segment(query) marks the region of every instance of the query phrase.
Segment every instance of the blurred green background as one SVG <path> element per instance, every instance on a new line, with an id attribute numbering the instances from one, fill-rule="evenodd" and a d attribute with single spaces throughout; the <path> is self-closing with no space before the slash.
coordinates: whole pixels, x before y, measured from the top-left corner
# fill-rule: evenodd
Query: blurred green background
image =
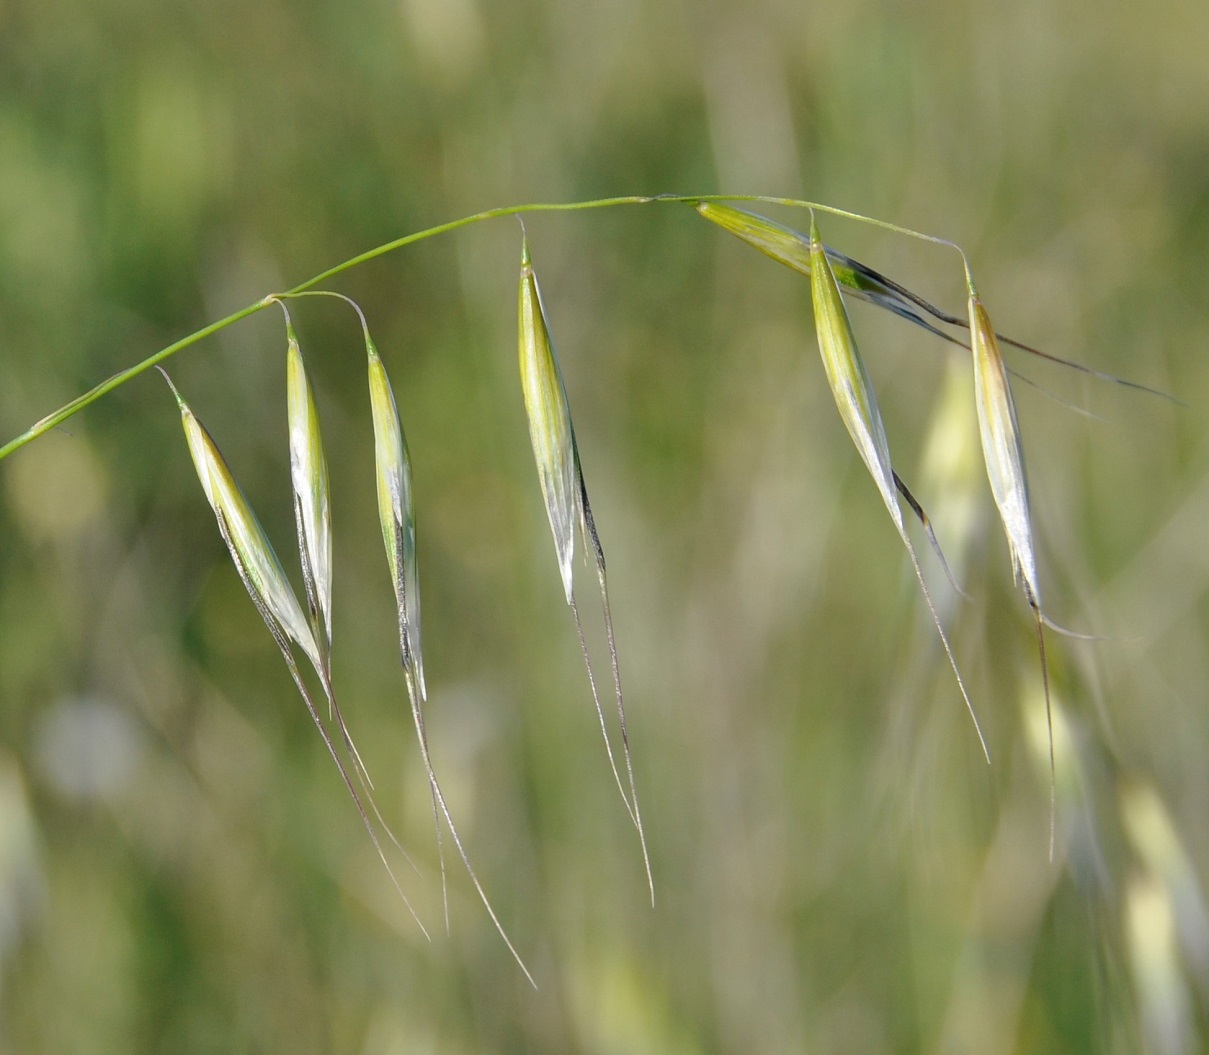
<path id="1" fill-rule="evenodd" d="M 998 328 L 1061 355 L 1171 391 L 1184 407 L 1013 356 L 1051 395 L 1018 384 L 1047 607 L 1057 621 L 1105 640 L 1048 639 L 1058 717 L 1057 860 L 1047 862 L 1048 777 L 1036 647 L 978 461 L 967 360 L 928 336 L 858 305 L 853 314 L 897 455 L 973 600 L 962 602 L 923 558 L 994 753 L 987 768 L 892 526 L 837 417 L 814 347 L 806 283 L 676 205 L 532 218 L 527 222 L 609 567 L 631 734 L 659 898 L 649 906 L 637 843 L 608 771 L 533 472 L 515 365 L 518 226 L 502 220 L 404 250 L 332 283 L 363 305 L 394 382 L 415 465 L 433 759 L 480 876 L 541 989 L 530 990 L 453 861 L 451 929 L 445 934 L 429 805 L 403 689 L 374 502 L 364 352 L 347 308 L 314 300 L 293 311 L 316 387 L 335 485 L 337 687 L 389 818 L 418 865 L 398 874 L 434 937 L 428 943 L 397 899 L 270 639 L 235 576 L 188 460 L 175 407 L 157 375 L 140 378 L 0 465 L 0 1050 L 18 1052 L 572 1053 L 1195 1052 L 1209 1035 L 1209 765 L 1209 468 L 1206 267 L 1209 251 L 1209 7 L 1203 0 L 897 3 L 416 0 L 0 1 L 0 442 L 108 375 L 205 323 L 388 239 L 486 207 L 617 194 L 721 191 L 809 196 L 959 240 Z M 180 355 L 172 374 L 217 439 L 287 563 L 294 565 L 284 424 L 284 333 L 268 311 Z M 827 219 L 829 242 L 960 311 L 964 289 L 952 253 Z"/>

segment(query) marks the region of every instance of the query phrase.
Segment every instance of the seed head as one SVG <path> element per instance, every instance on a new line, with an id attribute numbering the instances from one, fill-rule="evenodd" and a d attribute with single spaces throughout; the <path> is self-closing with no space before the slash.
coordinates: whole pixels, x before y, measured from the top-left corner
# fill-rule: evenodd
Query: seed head
<path id="1" fill-rule="evenodd" d="M 410 458 L 392 389 L 383 362 L 367 330 L 365 336 L 368 364 L 370 397 L 375 441 L 375 468 L 380 522 L 399 613 L 403 666 L 414 673 L 420 700 L 426 698 L 420 638 L 420 610 L 415 519 L 412 495 Z"/>
<path id="2" fill-rule="evenodd" d="M 888 443 L 872 385 L 859 352 L 844 303 L 812 214 L 810 242 L 811 287 L 817 337 L 828 381 L 841 416 L 881 495 L 910 558 L 912 566 L 988 762 L 990 757 L 978 720 L 909 537 L 898 501 L 899 489 L 916 509 L 927 528 L 929 524 L 918 504 L 897 478 L 892 468 Z"/>
<path id="3" fill-rule="evenodd" d="M 1015 578 L 1022 581 L 1034 609 L 1040 606 L 1034 546 L 1031 535 L 1029 497 L 1018 421 L 1006 370 L 988 314 L 971 285 L 968 304 L 972 344 L 976 405 L 985 465 L 992 492 L 1008 540 Z"/>
<path id="4" fill-rule="evenodd" d="M 296 522 L 308 601 L 316 636 L 322 635 L 330 653 L 332 635 L 331 599 L 332 595 L 332 542 L 328 472 L 314 399 L 295 332 L 287 315 L 287 406 L 292 484 Z"/>
<path id="5" fill-rule="evenodd" d="M 519 364 L 530 435 L 544 501 L 556 548 L 567 602 L 572 610 L 594 702 L 615 783 L 638 833 L 653 904 L 654 885 L 638 801 L 627 730 L 623 695 L 607 585 L 604 554 L 595 526 L 580 463 L 565 390 L 553 347 L 527 243 L 523 236 L 519 299 Z M 573 587 L 573 556 L 577 530 L 595 563 L 612 673 L 617 716 L 628 785 L 623 782 L 614 754 Z"/>
<path id="6" fill-rule="evenodd" d="M 554 540 L 567 601 L 573 602 L 573 562 L 575 534 L 583 520 L 577 453 L 565 389 L 554 353 L 538 286 L 525 239 L 523 243 L 519 298 L 519 361 L 522 387 L 531 440 L 541 488 Z"/>
<path id="7" fill-rule="evenodd" d="M 263 615 L 272 620 L 278 630 L 300 647 L 322 677 L 323 664 L 316 640 L 294 592 L 264 531 L 233 476 L 213 439 L 164 373 L 180 408 L 185 436 L 198 475 L 221 532 L 243 581 Z"/>
<path id="8" fill-rule="evenodd" d="M 811 287 L 817 337 L 827 379 L 841 416 L 859 452 L 875 482 L 900 534 L 905 531 L 898 501 L 886 434 L 871 382 L 858 349 L 846 308 L 812 216 L 810 241 Z"/>

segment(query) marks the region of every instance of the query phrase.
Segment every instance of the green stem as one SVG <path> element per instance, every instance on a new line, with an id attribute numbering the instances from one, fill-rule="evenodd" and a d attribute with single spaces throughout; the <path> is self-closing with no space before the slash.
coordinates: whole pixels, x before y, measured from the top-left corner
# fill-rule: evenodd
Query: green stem
<path id="1" fill-rule="evenodd" d="M 0 447 L 0 460 L 58 425 L 105 395 L 181 350 L 261 310 L 273 301 L 267 298 L 246 307 L 167 346 L 141 362 L 114 375 L 40 420 L 20 435 Z"/>
<path id="2" fill-rule="evenodd" d="M 356 313 L 359 318 L 366 341 L 370 340 L 368 325 L 365 315 L 359 304 L 347 295 L 332 290 L 303 290 L 301 291 L 294 291 L 276 295 L 275 299 L 311 297 L 325 297 L 338 299 L 348 304 Z"/>
<path id="3" fill-rule="evenodd" d="M 178 352 L 277 302 L 280 297 L 299 295 L 344 272 L 413 243 L 491 219 L 540 212 L 569 212 L 617 206 L 659 203 L 695 204 L 708 201 L 762 203 L 801 208 L 809 208 L 875 225 L 886 230 L 961 250 L 954 243 L 846 210 L 820 203 L 757 195 L 669 195 L 616 197 L 569 203 L 536 203 L 487 210 L 401 237 L 358 255 L 322 272 L 282 293 L 270 295 L 165 347 L 137 364 L 114 375 L 40 420 L 24 432 L 0 447 L 0 460 L 52 429 L 102 397 Z"/>
<path id="4" fill-rule="evenodd" d="M 675 198 L 640 196 L 629 196 L 570 203 L 551 203 L 511 206 L 484 211 L 402 237 L 365 252 L 331 268 L 286 291 L 286 295 L 301 293 L 343 272 L 415 242 L 463 228 L 482 221 L 534 212 L 566 212 L 633 204 L 645 204 L 663 200 L 695 201 L 697 198 Z"/>

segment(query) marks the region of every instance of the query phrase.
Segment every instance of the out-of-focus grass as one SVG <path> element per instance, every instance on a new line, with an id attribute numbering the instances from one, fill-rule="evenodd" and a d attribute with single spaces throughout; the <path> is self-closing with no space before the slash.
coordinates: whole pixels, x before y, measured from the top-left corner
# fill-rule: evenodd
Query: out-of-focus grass
<path id="1" fill-rule="evenodd" d="M 1016 358 L 1013 363 L 1096 419 L 1019 389 L 1045 588 L 1054 619 L 1109 640 L 1051 642 L 1060 719 L 1058 864 L 1046 863 L 1047 778 L 1031 632 L 980 470 L 958 457 L 978 441 L 946 389 L 966 364 L 924 336 L 858 307 L 853 313 L 900 469 L 928 507 L 974 601 L 945 612 L 994 754 L 988 770 L 877 499 L 836 417 L 813 349 L 806 284 L 684 211 L 661 208 L 530 220 L 610 579 L 659 904 L 650 910 L 637 846 L 603 758 L 530 462 L 515 363 L 515 224 L 473 229 L 370 265 L 339 283 L 364 306 L 394 381 L 414 460 L 433 760 L 488 891 L 542 985 L 531 993 L 463 880 L 455 878 L 452 933 L 426 944 L 397 901 L 213 528 L 162 383 L 141 379 L 0 465 L 0 1042 L 22 1051 L 686 1052 L 1113 1051 L 1201 1048 L 1209 983 L 1202 888 L 1209 864 L 1206 588 L 1209 584 L 1204 265 L 1209 247 L 1209 8 L 1179 0 L 1152 5 L 725 5 L 438 2 L 209 5 L 11 0 L 0 8 L 0 431 L 6 439 L 107 374 L 213 318 L 380 241 L 484 206 L 663 190 L 800 193 L 958 239 L 999 326 L 1047 349 L 1175 392 L 1181 409 Z M 334 489 L 336 683 L 387 810 L 423 869 L 408 885 L 429 921 L 440 917 L 427 789 L 412 741 L 374 512 L 370 422 L 356 328 L 346 311 L 317 302 L 294 312 L 323 415 Z M 268 313 L 182 355 L 173 370 L 284 552 L 292 537 L 284 416 L 284 334 Z M 948 255 L 858 228 L 827 227 L 835 245 L 960 310 L 961 277 Z"/>

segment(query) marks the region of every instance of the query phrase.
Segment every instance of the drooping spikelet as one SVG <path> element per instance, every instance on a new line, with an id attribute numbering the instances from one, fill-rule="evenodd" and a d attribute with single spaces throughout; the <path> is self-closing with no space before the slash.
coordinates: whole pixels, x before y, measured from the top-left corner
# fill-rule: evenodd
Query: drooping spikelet
<path id="1" fill-rule="evenodd" d="M 1045 701 L 1050 750 L 1050 825 L 1049 854 L 1053 859 L 1056 827 L 1056 765 L 1053 734 L 1053 722 L 1048 665 L 1043 626 L 1047 621 L 1042 611 L 1030 519 L 1031 515 L 1020 430 L 1007 372 L 989 316 L 975 289 L 972 276 L 967 266 L 968 303 L 976 405 L 984 461 L 992 493 L 1008 542 L 1015 580 L 1021 584 L 1033 613 Z"/>
<path id="2" fill-rule="evenodd" d="M 287 332 L 287 407 L 292 487 L 298 547 L 312 629 L 323 663 L 319 673 L 329 704 L 329 715 L 334 718 L 351 757 L 360 782 L 379 820 L 389 833 L 389 828 L 382 819 L 372 795 L 372 783 L 335 698 L 331 666 L 332 633 L 331 612 L 332 580 L 332 540 L 328 472 L 314 399 L 295 332 L 287 309 L 282 302 Z"/>
<path id="3" fill-rule="evenodd" d="M 962 325 L 962 320 L 950 315 L 874 270 L 826 245 L 823 249 L 837 284 L 849 293 L 897 315 L 952 343 L 965 347 L 964 343 L 925 319 L 920 311 L 950 325 Z M 800 232 L 760 215 L 715 202 L 699 202 L 695 208 L 701 215 L 778 262 L 804 275 L 811 274 L 811 240 Z"/>
<path id="4" fill-rule="evenodd" d="M 430 789 L 439 851 L 447 928 L 449 909 L 441 823 L 442 817 L 465 868 L 493 924 L 528 980 L 536 987 L 536 983 L 500 922 L 479 880 L 461 840 L 436 775 L 430 756 L 423 710 L 427 698 L 420 642 L 420 614 L 415 516 L 409 452 L 391 385 L 381 358 L 362 317 L 368 364 L 370 398 L 375 442 L 375 470 L 380 521 L 396 602 L 399 626 L 400 654 L 423 764 Z"/>
<path id="5" fill-rule="evenodd" d="M 270 542 L 210 435 L 164 372 L 180 410 L 185 437 L 200 481 L 236 567 L 254 601 L 273 631 L 298 645 L 322 677 L 324 666 L 316 639 Z"/>
<path id="6" fill-rule="evenodd" d="M 652 902 L 654 897 L 654 886 L 636 791 L 609 599 L 604 555 L 595 526 L 581 468 L 564 384 L 554 351 L 539 288 L 526 240 L 523 236 L 519 292 L 518 329 L 519 366 L 530 437 L 546 511 L 554 541 L 567 603 L 571 605 L 593 697 L 614 779 L 639 836 Z M 574 591 L 573 561 L 577 531 L 587 551 L 590 547 L 595 564 L 610 657 L 616 706 L 628 786 L 628 792 L 616 764 Z"/>
<path id="7" fill-rule="evenodd" d="M 577 451 L 564 384 L 553 350 L 539 289 L 530 258 L 527 240 L 523 240 L 519 311 L 519 365 L 530 436 L 544 502 L 554 541 L 567 602 L 573 604 L 573 561 L 576 533 L 583 526 L 583 509 Z"/>
<path id="8" fill-rule="evenodd" d="M 287 312 L 287 412 L 292 486 L 300 555 L 311 620 L 316 637 L 322 637 L 325 655 L 330 654 L 332 638 L 332 538 L 328 470 L 322 443 L 317 410 L 297 338 Z"/>
<path id="9" fill-rule="evenodd" d="M 885 430 L 871 382 L 858 349 L 846 308 L 812 214 L 810 240 L 810 264 L 811 288 L 817 337 L 827 379 L 841 417 L 872 477 L 909 555 L 931 615 L 988 760 L 989 752 L 975 712 L 920 568 L 913 546 L 907 533 L 898 500 L 900 489 L 913 505 L 915 501 L 901 484 L 893 470 Z"/>
<path id="10" fill-rule="evenodd" d="M 968 348 L 965 341 L 939 328 L 938 323 L 963 329 L 971 328 L 969 319 L 945 311 L 887 276 L 829 246 L 823 246 L 838 284 L 845 292 L 901 317 L 952 344 Z M 800 232 L 760 215 L 712 201 L 698 201 L 694 204 L 698 213 L 778 262 L 805 275 L 810 273 L 809 239 Z M 1159 390 L 1109 374 L 1055 355 L 998 333 L 998 340 L 1034 356 L 1097 378 L 1170 400 L 1171 396 Z"/>
<path id="11" fill-rule="evenodd" d="M 905 529 L 898 501 L 885 430 L 872 385 L 856 343 L 847 311 L 832 269 L 818 236 L 817 227 L 812 216 L 810 249 L 811 265 L 811 288 L 817 337 L 827 379 L 841 416 L 882 497 L 899 533 L 905 536 Z"/>
<path id="12" fill-rule="evenodd" d="M 326 659 L 268 538 L 229 469 L 216 444 L 161 367 L 163 375 L 177 401 L 188 446 L 201 484 L 242 582 L 278 646 L 294 682 L 332 758 L 398 894 L 426 936 L 427 932 L 403 891 L 383 851 L 377 833 L 358 792 L 300 674 L 290 644 L 295 643 L 308 658 L 320 678 L 358 778 L 375 815 L 380 818 L 365 771 L 335 701 Z"/>
<path id="13" fill-rule="evenodd" d="M 426 696 L 420 636 L 420 609 L 415 517 L 412 495 L 410 457 L 391 386 L 377 348 L 366 330 L 365 338 L 368 361 L 370 399 L 375 441 L 375 472 L 380 522 L 397 605 L 402 661 L 417 698 L 422 702 Z"/>
<path id="14" fill-rule="evenodd" d="M 993 496 L 1008 540 L 1015 579 L 1022 582 L 1033 607 L 1041 606 L 1030 521 L 1029 495 L 1016 410 L 1006 370 L 989 317 L 981 301 L 971 287 L 968 306 L 971 327 L 976 407 L 985 464 Z"/>

